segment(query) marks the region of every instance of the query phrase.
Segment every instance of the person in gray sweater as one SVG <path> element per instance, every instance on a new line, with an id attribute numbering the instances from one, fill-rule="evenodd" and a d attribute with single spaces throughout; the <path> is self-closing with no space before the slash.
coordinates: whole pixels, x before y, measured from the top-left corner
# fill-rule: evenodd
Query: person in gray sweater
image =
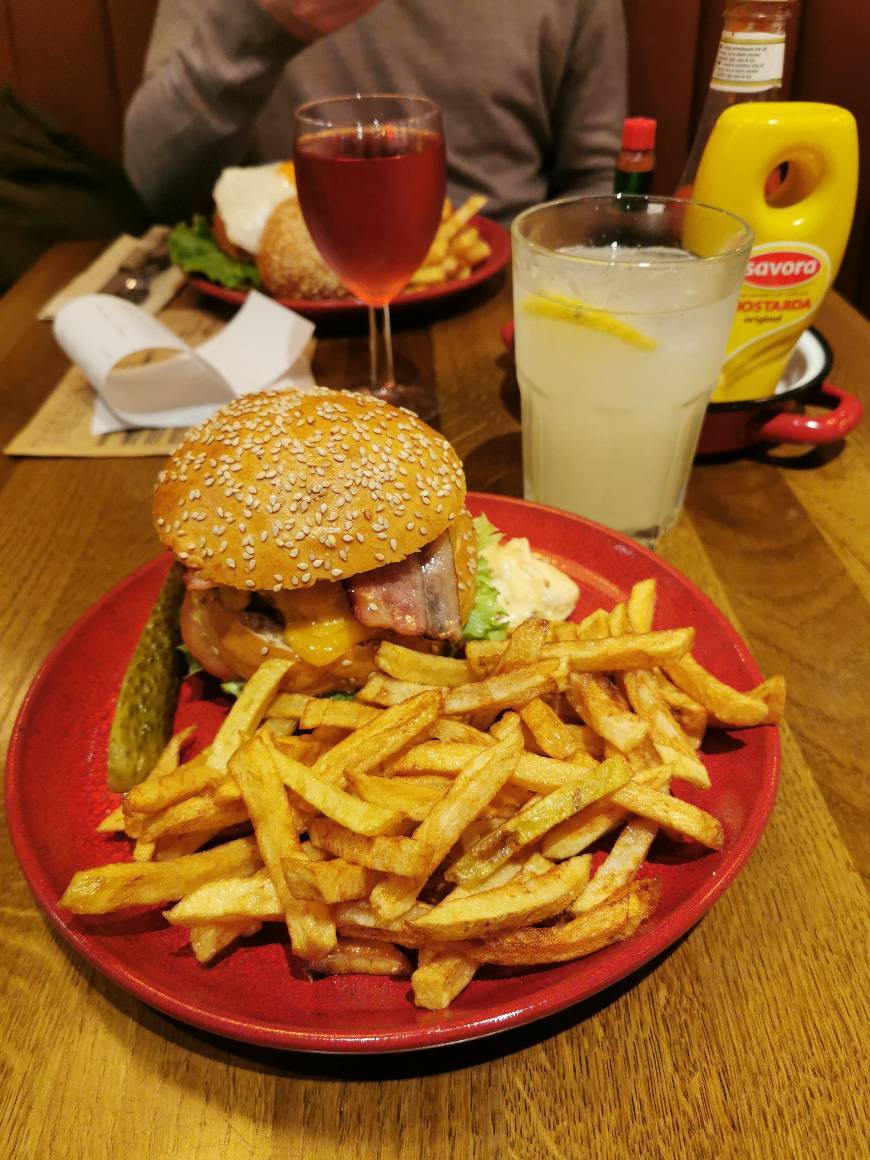
<path id="1" fill-rule="evenodd" d="M 146 76 L 128 108 L 125 125 L 125 165 L 133 184 L 154 215 L 169 220 L 206 206 L 213 183 L 224 166 L 288 159 L 293 151 L 293 109 L 306 100 L 351 92 L 401 92 L 428 96 L 442 109 L 447 143 L 449 193 L 457 199 L 478 192 L 487 196 L 487 213 L 507 224 L 520 209 L 558 195 L 609 191 L 625 113 L 626 49 L 621 0 L 161 0 L 146 64 Z"/>

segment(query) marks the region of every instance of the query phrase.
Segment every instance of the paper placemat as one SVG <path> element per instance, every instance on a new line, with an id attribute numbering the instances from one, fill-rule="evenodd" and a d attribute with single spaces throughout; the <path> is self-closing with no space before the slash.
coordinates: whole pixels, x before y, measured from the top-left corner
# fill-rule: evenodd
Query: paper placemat
<path id="1" fill-rule="evenodd" d="M 185 429 L 140 429 L 93 436 L 90 429 L 95 393 L 80 369 L 73 366 L 61 379 L 37 413 L 3 450 L 9 456 L 96 458 L 166 456 L 174 450 L 184 437 Z M 172 307 L 160 313 L 160 319 L 180 337 L 195 346 L 224 328 L 224 321 L 192 308 Z M 309 357 L 313 355 L 314 343 L 313 339 L 308 348 Z M 150 361 L 147 356 L 139 362 Z"/>
<path id="2" fill-rule="evenodd" d="M 67 302 L 83 294 L 99 292 L 106 283 L 118 270 L 121 264 L 144 240 L 127 234 L 122 234 L 101 253 L 85 270 L 71 281 L 43 305 L 37 316 L 40 321 L 51 321 Z M 155 315 L 169 304 L 186 282 L 184 273 L 174 265 L 170 265 L 152 279 L 148 296 L 140 305 L 144 310 Z"/>

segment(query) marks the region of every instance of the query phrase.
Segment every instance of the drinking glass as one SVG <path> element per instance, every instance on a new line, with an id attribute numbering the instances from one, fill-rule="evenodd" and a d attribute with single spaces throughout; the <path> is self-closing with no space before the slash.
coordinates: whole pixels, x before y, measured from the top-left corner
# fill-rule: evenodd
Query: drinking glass
<path id="1" fill-rule="evenodd" d="M 752 241 L 749 225 L 725 211 L 691 202 L 665 198 L 620 195 L 570 198 L 534 207 L 517 216 L 512 226 L 516 365 L 522 401 L 524 492 L 527 498 L 576 512 L 651 546 L 675 522 L 681 506 L 707 402 L 717 382 Z"/>
<path id="2" fill-rule="evenodd" d="M 427 418 L 434 410 L 434 400 L 417 385 L 395 383 L 389 304 L 423 262 L 441 219 L 446 177 L 445 145 L 439 108 L 423 97 L 386 94 L 358 94 L 308 102 L 296 110 L 295 167 L 300 207 L 307 227 L 324 260 L 331 266 L 354 296 L 368 305 L 370 370 L 368 383 L 361 388 L 390 402 L 408 406 Z M 384 371 L 379 371 L 377 310 L 383 311 Z"/>

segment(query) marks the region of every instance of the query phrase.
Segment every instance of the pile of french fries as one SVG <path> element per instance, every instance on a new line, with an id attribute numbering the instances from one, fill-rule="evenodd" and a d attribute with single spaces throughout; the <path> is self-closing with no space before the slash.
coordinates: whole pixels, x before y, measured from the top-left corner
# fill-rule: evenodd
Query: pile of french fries
<path id="1" fill-rule="evenodd" d="M 479 194 L 470 197 L 456 209 L 450 199 L 446 199 L 442 212 L 442 219 L 428 253 L 422 265 L 413 275 L 405 292 L 420 290 L 456 279 L 464 280 L 469 277 L 472 269 L 490 256 L 491 248 L 474 225 L 470 224 L 472 218 L 481 211 L 487 199 Z"/>
<path id="2" fill-rule="evenodd" d="M 502 642 L 468 642 L 464 660 L 421 652 L 390 642 L 379 645 L 376 672 L 352 702 L 278 692 L 286 662 L 268 660 L 248 682 L 213 739 L 197 756 L 181 761 L 191 730 L 175 735 L 151 772 L 98 827 L 133 838 L 133 860 L 78 872 L 60 902 L 78 914 L 101 914 L 132 906 L 172 904 L 166 920 L 188 931 L 193 954 L 204 964 L 266 923 L 286 924 L 293 952 L 316 975 L 358 973 L 410 977 L 415 1004 L 433 1010 L 447 1007 L 485 963 L 511 967 L 569 961 L 631 936 L 658 905 L 659 883 L 643 866 L 658 831 L 720 849 L 724 832 L 716 817 L 670 793 L 673 782 L 711 785 L 697 750 L 708 726 L 749 726 L 778 721 L 785 701 L 783 678 L 773 677 L 746 694 L 725 686 L 692 658 L 693 628 L 653 631 L 655 584 L 644 580 L 612 612 L 597 610 L 579 624 L 528 620 Z M 606 851 L 593 874 L 591 846 Z"/>

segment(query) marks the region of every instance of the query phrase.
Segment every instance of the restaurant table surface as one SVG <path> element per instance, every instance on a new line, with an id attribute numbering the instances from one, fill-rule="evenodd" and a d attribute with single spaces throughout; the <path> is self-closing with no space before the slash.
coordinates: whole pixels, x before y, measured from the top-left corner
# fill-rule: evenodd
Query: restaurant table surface
<path id="1" fill-rule="evenodd" d="M 785 673 L 789 691 L 779 798 L 758 848 L 728 893 L 671 950 L 608 992 L 525 1028 L 454 1047 L 395 1056 L 331 1057 L 253 1048 L 192 1029 L 145 1006 L 80 960 L 49 927 L 20 873 L 4 826 L 0 838 L 3 891 L 0 951 L 0 1155 L 25 1158 L 301 1157 L 305 1160 L 381 1157 L 867 1157 L 867 878 L 870 859 L 866 773 L 870 751 L 867 662 L 870 651 L 870 463 L 867 421 L 843 443 L 809 452 L 761 451 L 694 468 L 682 517 L 660 551 L 715 601 L 744 636 L 764 673 Z M 100 594 L 157 552 L 148 510 L 158 460 L 1 459 L 0 464 L 0 717 L 4 749 L 22 696 L 52 644 Z M 397 367 L 438 390 L 441 428 L 463 455 L 470 489 L 520 495 L 521 478 L 517 387 L 498 333 L 512 311 L 506 278 L 438 313 L 397 318 Z M 70 243 L 48 252 L 0 302 L 0 437 L 6 442 L 33 413 L 68 365 L 36 310 L 99 250 L 96 243 Z M 870 403 L 870 327 L 834 293 L 817 319 L 835 354 L 832 380 Z M 337 388 L 365 369 L 363 331 L 321 337 L 314 366 L 319 381 Z"/>

